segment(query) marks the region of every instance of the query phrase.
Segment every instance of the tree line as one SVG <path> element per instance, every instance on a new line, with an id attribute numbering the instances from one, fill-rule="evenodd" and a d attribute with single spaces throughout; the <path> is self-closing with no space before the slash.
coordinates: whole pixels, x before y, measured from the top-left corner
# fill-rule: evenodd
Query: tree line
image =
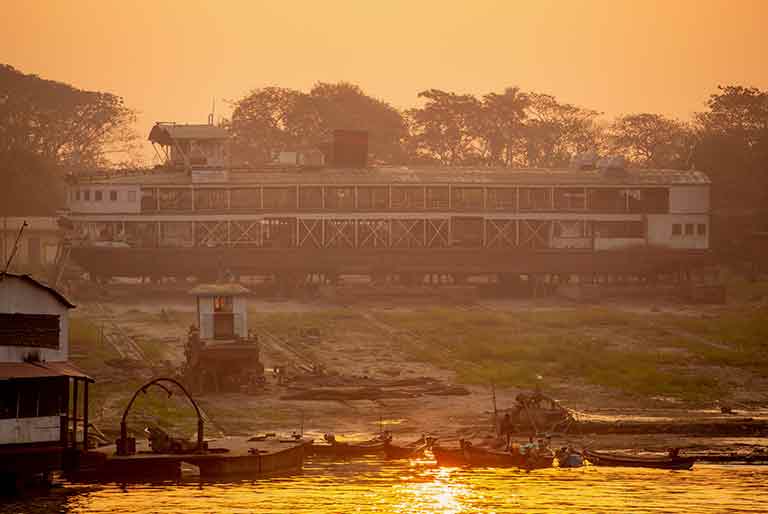
<path id="1" fill-rule="evenodd" d="M 314 147 L 329 140 L 335 128 L 368 130 L 372 163 L 453 166 L 533 167 L 538 168 L 567 167 L 574 155 L 585 152 L 623 156 L 631 166 L 638 167 L 704 170 L 711 177 L 714 208 L 724 212 L 745 214 L 749 226 L 760 230 L 768 220 L 763 207 L 768 199 L 768 90 L 736 85 L 719 87 L 691 120 L 683 121 L 656 113 L 633 113 L 607 120 L 600 111 L 562 101 L 551 95 L 512 87 L 480 96 L 435 89 L 419 92 L 416 99 L 421 106 L 402 110 L 369 95 L 353 83 L 318 83 L 307 92 L 274 86 L 258 89 L 233 102 L 231 116 L 222 122 L 232 134 L 233 156 L 241 163 L 257 164 L 270 161 L 276 152 Z M 66 171 L 116 166 L 113 155 L 135 148 L 138 140 L 134 130 L 135 112 L 113 93 L 90 91 L 23 73 L 8 65 L 0 65 L 0 167 L 6 187 L 0 189 L 0 213 L 24 213 L 61 205 L 61 178 Z"/>

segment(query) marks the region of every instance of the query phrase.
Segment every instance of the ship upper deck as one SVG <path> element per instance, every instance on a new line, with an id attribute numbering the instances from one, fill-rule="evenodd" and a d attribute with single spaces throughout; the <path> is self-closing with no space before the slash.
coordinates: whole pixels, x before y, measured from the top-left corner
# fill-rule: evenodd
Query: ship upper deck
<path id="1" fill-rule="evenodd" d="M 553 169 L 523 169 L 468 167 L 405 167 L 388 166 L 359 169 L 280 167 L 267 167 L 248 169 L 233 169 L 228 171 L 226 180 L 208 180 L 196 183 L 188 172 L 162 169 L 122 171 L 77 176 L 75 180 L 80 184 L 115 184 L 151 186 L 229 185 L 236 186 L 258 185 L 273 186 L 320 185 L 357 185 L 361 186 L 451 184 L 487 186 L 497 185 L 588 186 L 596 185 L 637 186 L 710 185 L 710 179 L 704 172 L 692 170 L 648 169 L 602 170 Z"/>

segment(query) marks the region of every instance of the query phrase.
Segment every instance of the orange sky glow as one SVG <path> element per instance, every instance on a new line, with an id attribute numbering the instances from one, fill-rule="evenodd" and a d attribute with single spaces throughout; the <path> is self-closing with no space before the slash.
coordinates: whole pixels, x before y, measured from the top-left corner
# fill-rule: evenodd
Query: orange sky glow
<path id="1" fill-rule="evenodd" d="M 138 131 L 144 136 L 154 120 L 204 123 L 215 96 L 218 114 L 227 115 L 225 100 L 235 100 L 254 88 L 275 85 L 307 90 L 317 81 L 349 81 L 360 85 L 366 92 L 402 108 L 418 105 L 417 92 L 429 88 L 480 94 L 515 85 L 613 115 L 642 111 L 659 112 L 685 119 L 700 108 L 718 84 L 740 84 L 768 88 L 768 69 L 766 65 L 768 0 L 618 0 L 434 1 L 430 0 L 344 1 L 199 1 L 27 0 L 5 3 L 0 24 L 0 60 L 24 71 L 89 89 L 106 90 L 124 97 L 126 104 L 140 111 Z"/>

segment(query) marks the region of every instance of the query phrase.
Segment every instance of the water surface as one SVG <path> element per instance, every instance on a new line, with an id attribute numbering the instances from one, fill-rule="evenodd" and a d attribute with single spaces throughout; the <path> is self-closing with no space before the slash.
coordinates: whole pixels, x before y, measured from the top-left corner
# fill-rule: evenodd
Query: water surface
<path id="1" fill-rule="evenodd" d="M 125 485 L 107 484 L 70 495 L 64 507 L 71 513 L 258 513 L 267 512 L 304 513 L 481 513 L 532 512 L 565 513 L 575 512 L 684 513 L 768 512 L 768 468 L 755 466 L 696 465 L 692 471 L 674 471 L 620 468 L 548 469 L 528 473 L 507 469 L 469 469 L 437 468 L 430 462 L 389 463 L 377 460 L 340 463 L 308 462 L 302 474 L 284 478 L 213 483 L 202 483 L 191 477 L 174 483 Z"/>

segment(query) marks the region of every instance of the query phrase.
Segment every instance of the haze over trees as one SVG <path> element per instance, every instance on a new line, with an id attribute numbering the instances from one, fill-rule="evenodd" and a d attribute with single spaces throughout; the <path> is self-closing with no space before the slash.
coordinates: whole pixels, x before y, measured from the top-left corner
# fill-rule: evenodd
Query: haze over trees
<path id="1" fill-rule="evenodd" d="M 7 214 L 51 213 L 62 204 L 62 178 L 67 171 L 98 168 L 113 165 L 112 154 L 129 151 L 136 142 L 133 127 L 135 112 L 125 106 L 121 98 L 110 93 L 81 90 L 66 84 L 25 74 L 7 65 L 0 65 L 0 163 L 4 187 L 0 189 L 0 214 Z"/>

